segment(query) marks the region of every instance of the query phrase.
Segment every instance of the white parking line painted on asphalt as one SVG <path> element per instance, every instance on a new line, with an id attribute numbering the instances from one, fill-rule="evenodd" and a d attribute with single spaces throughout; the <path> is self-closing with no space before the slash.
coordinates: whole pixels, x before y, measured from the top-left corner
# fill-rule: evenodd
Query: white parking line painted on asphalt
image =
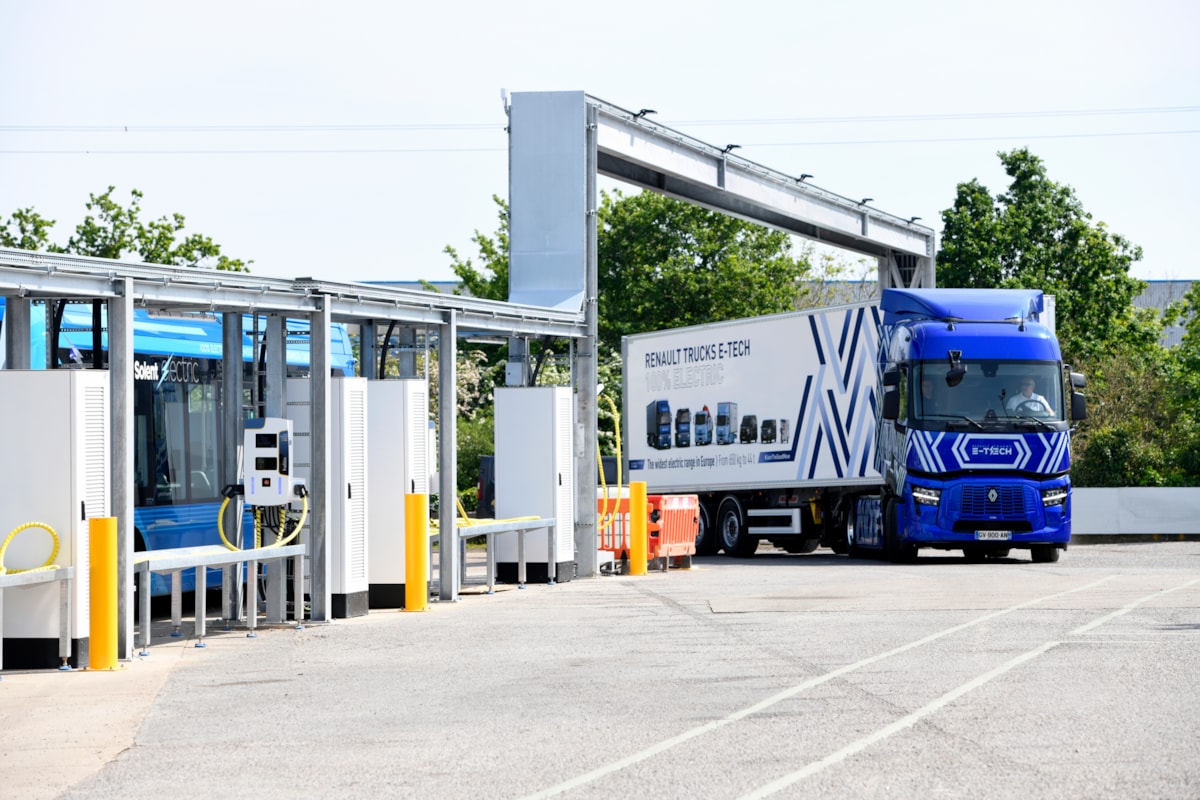
<path id="1" fill-rule="evenodd" d="M 1075 588 L 1020 603 L 929 635 L 909 643 L 834 670 L 791 687 L 750 706 L 662 741 L 638 752 L 553 786 L 527 796 L 526 800 L 534 800 L 551 797 L 584 785 L 643 761 L 699 736 L 755 714 L 805 691 L 862 668 L 1016 611 L 1074 593 L 1091 589 L 1118 576 L 1113 574 Z"/>
<path id="2" fill-rule="evenodd" d="M 1158 592 L 1134 601 L 1119 609 L 1095 620 L 1071 632 L 1072 636 L 1085 633 L 1115 618 L 1126 614 L 1152 599 L 1187 588 L 1200 582 L 1200 577 L 1176 587 Z"/>
<path id="3" fill-rule="evenodd" d="M 925 717 L 937 711 L 971 691 L 1060 645 L 1062 641 L 1049 641 L 992 670 L 979 676 L 941 696 L 925 706 L 815 762 L 809 764 L 796 771 L 781 777 L 748 794 L 742 796 L 739 800 L 760 800 L 826 768 L 841 762 L 892 735 L 910 727 Z M 1150 594 L 1073 631 L 1072 635 L 1087 632 L 1153 599 L 1200 583 L 1200 579 L 1195 579 L 1182 585 Z"/>
<path id="4" fill-rule="evenodd" d="M 945 694 L 923 707 L 865 737 L 858 740 L 816 762 L 812 762 L 801 769 L 777 779 L 755 791 L 742 796 L 741 800 L 755 800 L 766 797 L 843 760 L 900 731 L 910 727 L 923 718 L 936 711 L 976 688 L 1059 645 L 1060 641 L 1050 641 L 1009 661 L 1002 665 Z"/>

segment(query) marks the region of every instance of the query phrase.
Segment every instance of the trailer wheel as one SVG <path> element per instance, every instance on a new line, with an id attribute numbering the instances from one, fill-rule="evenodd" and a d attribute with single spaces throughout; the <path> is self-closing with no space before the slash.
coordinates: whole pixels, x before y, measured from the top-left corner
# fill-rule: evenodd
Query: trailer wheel
<path id="1" fill-rule="evenodd" d="M 740 502 L 734 497 L 728 497 L 721 503 L 718 515 L 718 523 L 721 541 L 725 551 L 728 556 L 739 558 L 746 558 L 753 555 L 757 547 L 758 542 L 756 537 L 749 535 L 746 531 L 745 517 Z"/>
<path id="2" fill-rule="evenodd" d="M 1059 560 L 1060 550 L 1053 545 L 1033 545 L 1031 548 L 1031 558 L 1034 563 L 1053 563 Z"/>
<path id="3" fill-rule="evenodd" d="M 702 503 L 699 508 L 699 515 L 698 530 L 695 543 L 696 555 L 708 556 L 716 554 L 720 549 L 721 543 L 718 531 L 711 523 L 707 505 Z"/>

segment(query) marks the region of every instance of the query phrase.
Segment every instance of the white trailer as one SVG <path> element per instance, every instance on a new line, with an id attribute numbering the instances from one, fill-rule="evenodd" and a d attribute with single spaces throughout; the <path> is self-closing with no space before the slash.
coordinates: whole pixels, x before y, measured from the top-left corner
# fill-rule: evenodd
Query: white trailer
<path id="1" fill-rule="evenodd" d="M 846 511 L 841 500 L 883 483 L 875 465 L 878 376 L 879 312 L 876 303 L 861 303 L 633 335 L 623 339 L 624 440 L 628 446 L 629 481 L 644 481 L 650 493 L 698 494 L 701 502 L 701 522 L 696 551 L 708 555 L 722 548 L 732 557 L 752 555 L 761 539 L 793 552 L 810 552 L 823 543 L 841 553 L 847 547 L 837 520 Z M 636 430 L 644 415 L 629 413 L 664 399 L 671 409 L 711 409 L 717 416 L 717 435 L 685 449 L 650 447 L 646 430 Z"/>

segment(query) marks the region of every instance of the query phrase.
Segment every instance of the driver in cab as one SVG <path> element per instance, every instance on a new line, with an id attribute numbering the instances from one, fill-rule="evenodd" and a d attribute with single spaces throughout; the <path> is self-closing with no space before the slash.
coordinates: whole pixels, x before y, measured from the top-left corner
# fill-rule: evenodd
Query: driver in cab
<path id="1" fill-rule="evenodd" d="M 1012 413 L 1054 413 L 1048 401 L 1041 395 L 1035 392 L 1035 381 L 1032 376 L 1028 375 L 1022 378 L 1019 392 L 1010 397 L 1007 403 L 1007 410 Z"/>

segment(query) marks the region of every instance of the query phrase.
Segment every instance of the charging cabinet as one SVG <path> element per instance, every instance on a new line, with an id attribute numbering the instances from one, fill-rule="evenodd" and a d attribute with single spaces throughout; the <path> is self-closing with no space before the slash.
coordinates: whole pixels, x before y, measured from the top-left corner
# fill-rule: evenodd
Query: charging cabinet
<path id="1" fill-rule="evenodd" d="M 406 567 L 405 495 L 428 492 L 430 470 L 428 388 L 425 379 L 371 380 L 368 385 L 369 396 L 368 423 L 372 444 L 368 454 L 369 491 L 376 500 L 369 507 L 370 562 L 368 566 L 370 608 L 401 608 L 405 607 Z M 427 570 L 433 568 L 428 545 L 425 550 L 430 560 Z"/>
<path id="2" fill-rule="evenodd" d="M 367 423 L 367 379 L 354 377 L 333 377 L 330 382 L 330 429 L 329 439 L 331 503 L 327 516 L 329 527 L 327 542 L 330 568 L 331 614 L 336 618 L 361 616 L 367 613 L 367 566 L 369 554 L 369 509 Z M 293 423 L 295 429 L 293 471 L 312 486 L 311 413 L 295 413 Z M 308 378 L 294 378 L 287 381 L 287 401 L 290 409 L 310 406 L 310 383 Z"/>
<path id="3" fill-rule="evenodd" d="M 556 520 L 553 543 L 556 575 L 547 575 L 550 540 L 547 529 L 532 530 L 525 536 L 525 556 L 528 581 L 569 580 L 574 576 L 574 460 L 573 456 L 574 400 L 570 386 L 549 387 L 498 387 L 494 390 L 495 406 L 495 506 L 497 519 L 534 515 Z M 517 582 L 518 541 L 516 533 L 496 537 L 497 577 L 506 582 Z"/>
<path id="4" fill-rule="evenodd" d="M 76 567 L 71 587 L 71 618 L 69 622 L 73 667 L 87 664 L 90 610 L 89 589 L 89 518 L 110 516 L 110 449 L 109 372 L 105 370 L 64 370 L 0 371 L 0 418 L 6 423 L 5 456 L 0 462 L 0 485 L 4 499 L 0 506 L 0 538 L 26 522 L 43 522 L 54 528 L 60 542 L 55 564 Z M 5 668 L 53 668 L 59 666 L 60 592 L 57 582 L 4 591 L 0 598 L 2 604 Z M 45 563 L 53 548 L 50 533 L 33 527 L 15 535 L 5 552 L 4 564 L 9 570 L 35 568 Z"/>

